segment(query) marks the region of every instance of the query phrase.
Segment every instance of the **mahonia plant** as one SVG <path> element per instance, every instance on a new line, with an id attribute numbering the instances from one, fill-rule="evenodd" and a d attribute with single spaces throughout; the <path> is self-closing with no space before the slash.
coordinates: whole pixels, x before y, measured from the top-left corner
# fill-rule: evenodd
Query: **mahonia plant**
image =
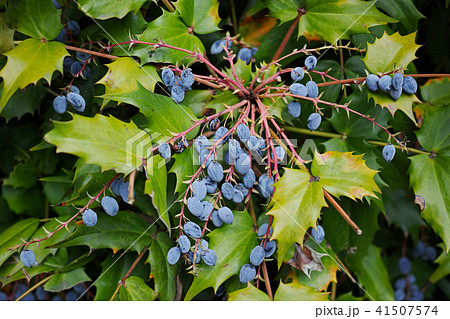
<path id="1" fill-rule="evenodd" d="M 416 28 L 421 15 L 412 2 L 394 1 L 405 11 L 418 13 L 406 20 L 386 2 L 374 5 L 373 1 L 347 0 L 262 1 L 243 9 L 218 0 L 138 1 L 119 5 L 110 1 L 60 0 L 47 1 L 15 0 L 1 4 L 0 24 L 6 31 L 2 41 L 0 116 L 4 117 L 1 158 L 3 179 L 0 207 L 7 212 L 6 224 L 0 226 L 0 297 L 6 300 L 265 300 L 431 300 L 446 287 L 433 285 L 449 274 L 447 255 L 450 245 L 449 193 L 447 189 L 449 156 L 449 74 L 419 74 L 416 69 Z"/>

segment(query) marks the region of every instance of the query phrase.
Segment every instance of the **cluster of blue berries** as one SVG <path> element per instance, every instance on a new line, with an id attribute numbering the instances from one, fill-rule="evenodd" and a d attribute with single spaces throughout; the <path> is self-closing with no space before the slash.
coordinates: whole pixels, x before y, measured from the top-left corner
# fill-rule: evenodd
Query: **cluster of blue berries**
<path id="1" fill-rule="evenodd" d="M 257 48 L 253 48 L 243 47 L 238 52 L 236 58 L 237 60 L 241 60 L 248 64 L 250 63 L 252 58 L 256 53 L 258 50 Z M 210 52 L 212 55 L 216 55 L 221 53 L 223 51 L 227 41 L 226 39 L 221 39 L 217 40 L 211 45 Z M 228 40 L 228 49 L 230 49 L 232 44 L 232 40 Z"/>
<path id="2" fill-rule="evenodd" d="M 296 83 L 304 78 L 305 71 L 303 70 L 305 69 L 309 71 L 314 69 L 317 64 L 317 57 L 310 55 L 305 60 L 304 64 L 305 64 L 304 68 L 300 67 L 295 67 L 291 72 L 291 77 L 294 82 L 289 88 L 290 92 L 295 95 L 313 98 L 317 98 L 319 95 L 319 91 L 317 83 L 311 80 L 304 85 L 300 83 Z M 307 127 L 312 131 L 316 130 L 320 126 L 321 122 L 321 115 L 318 113 L 312 113 L 309 117 L 307 123 Z M 288 103 L 288 112 L 292 117 L 297 118 L 301 115 L 301 104 L 295 100 Z"/>
<path id="3" fill-rule="evenodd" d="M 217 256 L 215 252 L 211 249 L 209 249 L 209 244 L 206 240 L 202 239 L 200 241 L 201 231 L 200 227 L 196 224 L 192 222 L 188 222 L 183 226 L 185 233 L 189 236 L 181 235 L 178 240 L 178 246 L 172 247 L 168 252 L 167 256 L 167 260 L 170 265 L 175 265 L 179 260 L 182 254 L 184 254 L 191 264 L 196 264 L 200 263 L 202 259 L 204 263 L 209 266 L 214 266 L 217 260 Z M 197 241 L 192 247 L 190 240 L 188 236 L 193 238 Z"/>
<path id="4" fill-rule="evenodd" d="M 46 300 L 55 301 L 62 301 L 63 299 L 66 301 L 77 301 L 81 295 L 86 291 L 82 284 L 76 284 L 73 288 L 69 290 L 64 292 L 62 298 L 60 294 L 57 294 L 46 292 L 42 286 L 37 287 L 35 290 L 29 293 L 22 298 L 21 301 L 48 301 Z M 19 281 L 16 286 L 13 293 L 9 296 L 4 292 L 0 290 L 0 301 L 16 300 L 26 292 L 29 288 L 24 282 Z"/>
<path id="5" fill-rule="evenodd" d="M 273 229 L 271 227 L 268 231 L 269 225 L 266 223 L 260 226 L 258 230 L 258 236 L 261 237 L 261 244 L 257 245 L 251 250 L 250 257 L 250 263 L 245 264 L 241 267 L 239 275 L 239 279 L 241 283 L 246 283 L 253 280 L 256 276 L 256 268 L 265 260 L 263 259 L 269 258 L 273 255 L 277 248 L 276 241 L 270 241 L 266 238 L 272 235 Z"/>
<path id="6" fill-rule="evenodd" d="M 419 301 L 423 300 L 423 294 L 415 283 L 415 276 L 410 273 L 411 269 L 411 264 L 410 260 L 406 257 L 401 257 L 398 263 L 399 269 L 404 276 L 396 280 L 394 284 L 395 290 L 394 296 L 396 301 L 410 300 L 411 301 Z"/>
<path id="7" fill-rule="evenodd" d="M 388 93 L 393 100 L 398 100 L 403 92 L 410 95 L 416 93 L 417 89 L 417 82 L 413 77 L 409 76 L 404 76 L 402 73 L 398 72 L 394 73 L 393 77 L 386 75 L 380 77 L 374 74 L 369 74 L 366 79 L 366 83 L 367 87 L 370 91 L 375 92 L 380 91 Z"/>
<path id="8" fill-rule="evenodd" d="M 423 241 L 419 240 L 416 246 L 413 251 L 413 255 L 414 257 L 418 257 L 425 261 L 433 261 L 437 258 L 437 253 L 435 248 L 431 246 L 426 246 L 426 245 Z"/>
<path id="9" fill-rule="evenodd" d="M 180 76 L 176 76 L 172 70 L 168 68 L 164 68 L 161 73 L 161 77 L 164 84 L 171 92 L 171 98 L 177 103 L 181 103 L 184 99 L 185 95 L 185 91 L 191 90 L 195 79 L 191 69 L 189 68 L 184 69 L 181 73 Z"/>
<path id="10" fill-rule="evenodd" d="M 68 103 L 72 106 L 73 109 L 79 112 L 84 112 L 86 104 L 84 98 L 81 96 L 80 91 L 75 85 L 71 85 L 66 91 L 66 95 L 57 96 L 53 101 L 53 110 L 59 114 L 62 114 L 66 112 Z"/>
<path id="11" fill-rule="evenodd" d="M 90 76 L 91 72 L 91 71 L 88 65 L 84 66 L 84 64 L 89 63 L 90 59 L 91 59 L 91 55 L 87 53 L 77 51 L 75 55 L 75 59 L 71 57 L 65 57 L 63 63 L 63 68 L 64 72 L 68 72 L 69 73 L 73 76 L 81 75 L 82 79 L 88 80 Z"/>

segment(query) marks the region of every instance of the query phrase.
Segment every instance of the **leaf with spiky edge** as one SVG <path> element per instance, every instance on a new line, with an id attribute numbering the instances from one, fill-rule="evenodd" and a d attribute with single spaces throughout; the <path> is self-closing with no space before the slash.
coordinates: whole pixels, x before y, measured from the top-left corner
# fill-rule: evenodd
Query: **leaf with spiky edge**
<path id="1" fill-rule="evenodd" d="M 119 300 L 124 301 L 151 301 L 155 300 L 158 296 L 158 294 L 146 284 L 142 278 L 135 276 L 131 276 L 125 280 L 124 285 L 120 288 L 119 293 Z"/>
<path id="2" fill-rule="evenodd" d="M 388 109 L 393 118 L 396 111 L 400 110 L 404 113 L 417 125 L 417 123 L 412 110 L 413 103 L 420 103 L 420 101 L 415 94 L 410 95 L 406 94 L 402 94 L 398 100 L 394 101 L 390 96 L 390 95 L 383 92 L 372 92 L 368 91 L 368 100 L 373 99 L 375 104 L 375 105 L 379 105 L 383 108 Z"/>
<path id="3" fill-rule="evenodd" d="M 328 301 L 329 292 L 317 292 L 314 288 L 302 285 L 296 282 L 285 284 L 280 281 L 280 284 L 276 292 L 274 297 L 274 301 Z"/>
<path id="4" fill-rule="evenodd" d="M 188 27 L 192 27 L 194 33 L 201 34 L 206 34 L 221 30 L 217 27 L 221 20 L 218 11 L 219 6 L 219 2 L 216 0 L 179 0 L 176 4 L 177 9 L 180 13 L 180 17 Z"/>
<path id="5" fill-rule="evenodd" d="M 438 268 L 436 269 L 430 277 L 429 280 L 431 283 L 435 283 L 439 281 L 440 279 L 449 275 L 450 273 L 450 255 L 447 254 L 444 248 L 444 245 L 440 244 L 438 246 L 443 249 L 442 253 L 439 256 L 434 262 L 435 263 L 439 264 Z"/>
<path id="6" fill-rule="evenodd" d="M 248 283 L 248 287 L 232 292 L 228 294 L 228 301 L 270 301 L 270 299 L 267 294 L 253 286 L 251 283 Z"/>

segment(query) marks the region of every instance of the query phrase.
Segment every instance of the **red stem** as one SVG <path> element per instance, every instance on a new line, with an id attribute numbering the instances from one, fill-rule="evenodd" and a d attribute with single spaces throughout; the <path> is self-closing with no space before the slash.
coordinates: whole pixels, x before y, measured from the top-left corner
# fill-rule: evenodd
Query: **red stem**
<path id="1" fill-rule="evenodd" d="M 289 29 L 282 41 L 274 56 L 272 60 L 278 60 L 278 59 L 283 51 L 290 38 L 298 23 L 300 18 L 305 12 L 304 10 L 298 10 L 298 14 Z"/>

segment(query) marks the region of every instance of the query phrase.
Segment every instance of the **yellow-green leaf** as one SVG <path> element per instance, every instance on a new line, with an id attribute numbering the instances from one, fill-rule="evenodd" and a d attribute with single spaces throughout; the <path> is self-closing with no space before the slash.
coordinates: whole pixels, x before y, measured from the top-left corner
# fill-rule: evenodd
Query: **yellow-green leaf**
<path id="1" fill-rule="evenodd" d="M 6 65 L 0 72 L 0 77 L 2 77 L 4 82 L 3 92 L 0 99 L 0 113 L 11 96 L 15 93 L 17 89 L 22 89 L 31 83 L 35 83 L 42 78 L 50 82 L 52 75 L 55 70 L 62 72 L 62 65 L 64 57 L 69 55 L 62 43 L 56 42 L 42 42 L 34 38 L 30 38 L 23 41 L 12 50 L 4 54 L 8 57 Z"/>
<path id="2" fill-rule="evenodd" d="M 329 293 L 327 292 L 317 292 L 314 288 L 301 285 L 295 282 L 289 284 L 285 284 L 281 282 L 275 294 L 274 299 L 276 301 L 328 301 L 328 297 Z"/>
<path id="3" fill-rule="evenodd" d="M 219 30 L 218 25 L 221 19 L 220 19 L 218 10 L 219 6 L 219 2 L 216 0 L 179 0 L 176 4 L 177 8 L 180 13 L 181 18 L 187 26 L 192 28 L 193 32 L 199 34 L 205 34 L 217 31 Z"/>
<path id="4" fill-rule="evenodd" d="M 77 3 L 81 11 L 85 13 L 86 15 L 96 19 L 104 20 L 115 17 L 121 19 L 128 13 L 132 10 L 135 14 L 147 0 L 122 0 L 119 2 L 116 0 L 78 0 Z"/>
<path id="5" fill-rule="evenodd" d="M 14 36 L 14 30 L 9 28 L 6 22 L 5 18 L 4 13 L 0 13 L 0 54 L 1 54 L 10 50 L 14 48 L 13 38 Z"/>
<path id="6" fill-rule="evenodd" d="M 228 301 L 270 301 L 270 298 L 263 292 L 255 287 L 250 283 L 249 282 L 247 287 L 233 292 L 228 295 Z"/>
<path id="7" fill-rule="evenodd" d="M 368 91 L 368 100 L 373 99 L 375 103 L 375 105 L 379 105 L 383 108 L 387 108 L 394 118 L 394 115 L 397 110 L 401 110 L 403 112 L 416 124 L 416 120 L 413 113 L 412 108 L 413 103 L 419 103 L 420 101 L 415 94 L 410 95 L 406 94 L 402 94 L 398 100 L 394 101 L 390 96 L 390 95 L 383 92 L 376 92 L 376 93 Z"/>
<path id="8" fill-rule="evenodd" d="M 120 288 L 119 293 L 119 300 L 124 301 L 151 301 L 155 300 L 158 296 L 158 294 L 146 284 L 142 278 L 135 276 L 131 276 L 125 280 L 124 285 Z"/>

